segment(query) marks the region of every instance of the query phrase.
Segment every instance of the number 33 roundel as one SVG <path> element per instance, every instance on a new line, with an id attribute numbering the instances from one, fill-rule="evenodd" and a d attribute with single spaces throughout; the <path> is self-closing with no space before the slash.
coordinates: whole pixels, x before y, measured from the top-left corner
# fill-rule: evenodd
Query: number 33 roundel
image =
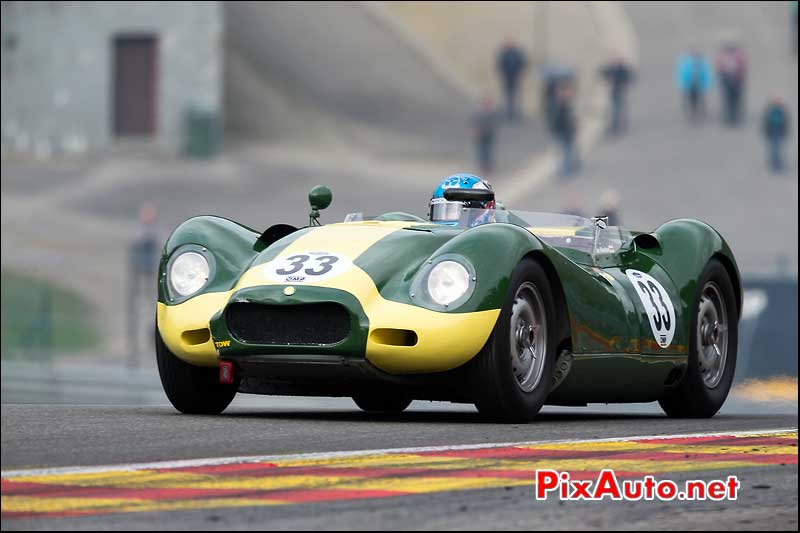
<path id="1" fill-rule="evenodd" d="M 655 279 L 649 275 L 636 270 L 627 270 L 626 274 L 633 285 L 646 311 L 655 340 L 661 348 L 668 348 L 673 338 L 676 326 L 676 319 L 673 305 L 664 287 Z"/>
<path id="2" fill-rule="evenodd" d="M 333 253 L 317 251 L 308 251 L 293 254 L 276 259 L 265 265 L 264 274 L 268 279 L 282 283 L 291 283 L 314 282 L 336 276 L 348 270 L 352 264 L 348 258 Z"/>

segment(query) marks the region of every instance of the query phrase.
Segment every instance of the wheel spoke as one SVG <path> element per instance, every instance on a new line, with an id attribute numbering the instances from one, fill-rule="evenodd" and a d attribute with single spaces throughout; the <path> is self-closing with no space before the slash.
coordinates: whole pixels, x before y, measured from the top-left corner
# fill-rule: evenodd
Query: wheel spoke
<path id="1" fill-rule="evenodd" d="M 546 318 L 541 297 L 535 286 L 529 282 L 524 282 L 517 290 L 512 308 L 512 313 L 510 327 L 512 372 L 520 388 L 525 392 L 531 392 L 538 384 L 542 376 L 545 355 L 542 350 L 546 347 Z"/>
<path id="2" fill-rule="evenodd" d="M 703 288 L 698 306 L 697 325 L 697 350 L 698 364 L 703 381 L 708 388 L 715 388 L 720 382 L 724 373 L 727 356 L 727 316 L 724 302 L 719 287 L 713 282 L 709 280 Z"/>

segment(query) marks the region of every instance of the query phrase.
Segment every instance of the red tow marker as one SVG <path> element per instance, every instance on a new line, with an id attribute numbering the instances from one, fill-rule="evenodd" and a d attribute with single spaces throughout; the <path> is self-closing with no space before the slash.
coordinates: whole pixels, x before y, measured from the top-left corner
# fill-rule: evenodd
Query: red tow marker
<path id="1" fill-rule="evenodd" d="M 220 384 L 226 385 L 230 385 L 234 383 L 234 366 L 232 362 L 226 361 L 221 361 L 219 369 L 219 380 Z"/>

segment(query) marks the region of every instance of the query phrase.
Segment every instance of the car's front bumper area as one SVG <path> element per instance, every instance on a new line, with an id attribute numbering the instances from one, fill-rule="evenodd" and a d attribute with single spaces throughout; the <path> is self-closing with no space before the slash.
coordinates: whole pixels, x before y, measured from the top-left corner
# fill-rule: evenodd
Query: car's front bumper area
<path id="1" fill-rule="evenodd" d="M 472 313 L 442 313 L 383 299 L 376 290 L 362 294 L 329 287 L 276 285 L 253 286 L 229 292 L 203 294 L 176 305 L 158 304 L 158 327 L 166 345 L 175 355 L 189 363 L 201 366 L 217 366 L 220 358 L 233 361 L 241 368 L 290 369 L 292 374 L 328 372 L 334 375 L 348 367 L 352 370 L 369 373 L 371 368 L 387 375 L 415 374 L 444 372 L 462 365 L 476 355 L 487 341 L 500 310 L 491 310 Z M 340 310 L 337 319 L 331 315 L 331 306 Z M 267 329 L 265 338 L 259 330 Z"/>

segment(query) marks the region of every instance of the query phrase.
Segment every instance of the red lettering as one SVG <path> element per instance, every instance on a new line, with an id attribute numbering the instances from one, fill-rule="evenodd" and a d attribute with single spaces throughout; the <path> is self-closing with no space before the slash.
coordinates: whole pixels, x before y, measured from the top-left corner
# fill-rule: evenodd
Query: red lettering
<path id="1" fill-rule="evenodd" d="M 601 499 L 608 495 L 615 500 L 621 499 L 621 493 L 618 481 L 613 470 L 607 469 L 603 469 L 598 477 L 595 488 L 594 495 L 595 499 Z"/>
<path id="2" fill-rule="evenodd" d="M 536 470 L 535 474 L 536 492 L 535 490 L 536 499 L 547 499 L 547 493 L 555 490 L 559 483 L 559 476 L 557 472 L 553 470 L 546 470 Z"/>
<path id="3" fill-rule="evenodd" d="M 571 483 L 574 490 L 571 496 L 572 499 L 591 499 L 591 495 L 589 491 L 591 485 L 591 481 L 573 481 Z"/>

